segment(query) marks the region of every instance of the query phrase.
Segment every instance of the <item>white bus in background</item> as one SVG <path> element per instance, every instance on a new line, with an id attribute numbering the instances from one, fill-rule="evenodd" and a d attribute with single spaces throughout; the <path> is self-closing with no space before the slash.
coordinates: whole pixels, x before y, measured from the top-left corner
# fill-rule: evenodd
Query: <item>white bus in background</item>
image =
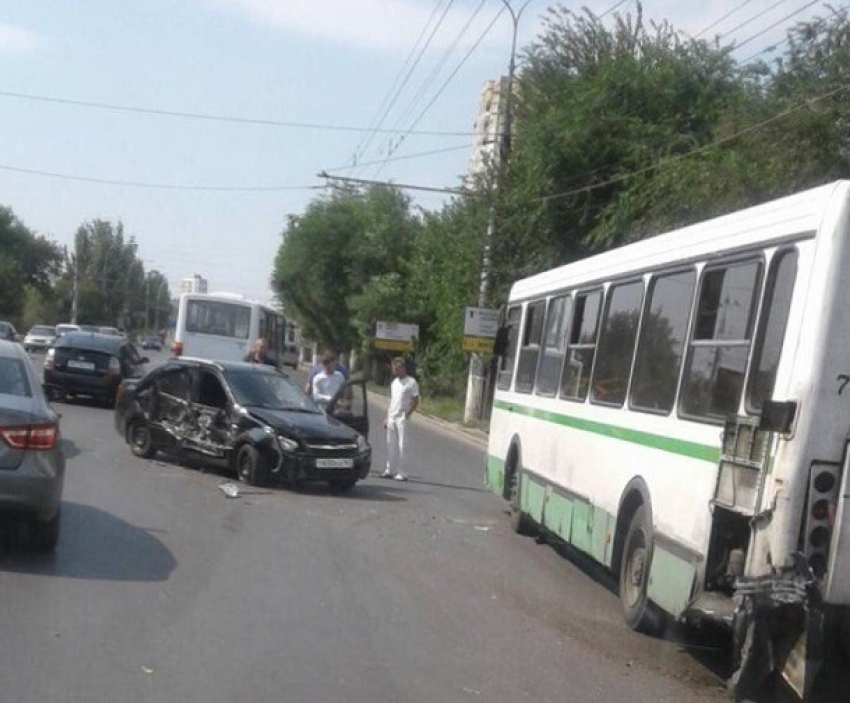
<path id="1" fill-rule="evenodd" d="M 172 351 L 175 355 L 226 361 L 242 361 L 258 338 L 263 338 L 267 341 L 270 355 L 275 358 L 282 357 L 284 348 L 285 320 L 280 312 L 268 306 L 236 294 L 224 293 L 185 293 L 180 296 Z"/>
<path id="2" fill-rule="evenodd" d="M 497 340 L 499 363 L 490 428 L 486 475 L 487 485 L 510 502 L 516 531 L 546 530 L 610 569 L 617 578 L 626 623 L 636 629 L 651 631 L 661 625 L 660 611 L 674 619 L 710 619 L 732 628 L 738 670 L 731 683 L 736 698 L 783 680 L 806 700 L 823 650 L 836 643 L 850 656 L 850 249 L 850 181 L 841 181 L 616 249 L 514 283 Z"/>

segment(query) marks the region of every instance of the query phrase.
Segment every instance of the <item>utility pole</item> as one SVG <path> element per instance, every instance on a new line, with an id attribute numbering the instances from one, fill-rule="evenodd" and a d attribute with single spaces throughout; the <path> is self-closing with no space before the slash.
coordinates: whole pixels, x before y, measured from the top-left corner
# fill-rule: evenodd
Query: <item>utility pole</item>
<path id="1" fill-rule="evenodd" d="M 79 295 L 79 278 L 78 274 L 79 266 L 78 240 L 76 234 L 75 236 L 73 262 L 73 286 L 72 299 L 71 322 L 73 324 L 78 324 Z"/>
<path id="2" fill-rule="evenodd" d="M 500 196 L 503 171 L 507 163 L 511 146 L 512 130 L 513 93 L 516 62 L 516 48 L 519 22 L 522 14 L 532 0 L 526 0 L 516 11 L 507 0 L 500 0 L 509 12 L 512 20 L 512 38 L 506 90 L 504 101 L 504 119 L 497 134 L 499 140 L 496 145 L 496 175 L 490 200 L 487 227 L 484 240 L 478 302 L 478 307 L 487 307 L 489 302 L 491 267 L 491 243 L 496 227 L 497 200 Z M 471 355 L 464 413 L 464 422 L 483 419 L 485 410 L 488 384 L 487 373 L 487 360 L 480 353 Z M 499 101 L 501 102 L 503 85 L 500 85 Z"/>

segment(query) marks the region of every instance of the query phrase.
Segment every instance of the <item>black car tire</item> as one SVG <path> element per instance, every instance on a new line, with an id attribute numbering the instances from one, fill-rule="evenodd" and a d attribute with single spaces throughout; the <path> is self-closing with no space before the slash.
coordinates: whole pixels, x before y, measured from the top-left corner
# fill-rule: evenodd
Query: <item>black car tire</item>
<path id="1" fill-rule="evenodd" d="M 148 424 L 144 422 L 136 422 L 131 427 L 128 433 L 128 437 L 132 453 L 137 457 L 147 459 L 151 458 L 157 453 L 157 448 L 153 440 Z"/>
<path id="2" fill-rule="evenodd" d="M 359 478 L 354 478 L 339 479 L 329 480 L 329 486 L 330 490 L 335 493 L 342 493 L 347 492 L 354 488 Z"/>
<path id="3" fill-rule="evenodd" d="M 60 533 L 61 509 L 58 509 L 52 519 L 45 521 L 34 520 L 30 525 L 30 542 L 33 550 L 42 553 L 52 553 L 55 549 Z"/>
<path id="4" fill-rule="evenodd" d="M 261 487 L 267 485 L 269 481 L 270 470 L 268 460 L 265 455 L 260 452 L 250 444 L 246 444 L 239 448 L 236 460 L 237 475 L 239 480 L 249 485 Z"/>

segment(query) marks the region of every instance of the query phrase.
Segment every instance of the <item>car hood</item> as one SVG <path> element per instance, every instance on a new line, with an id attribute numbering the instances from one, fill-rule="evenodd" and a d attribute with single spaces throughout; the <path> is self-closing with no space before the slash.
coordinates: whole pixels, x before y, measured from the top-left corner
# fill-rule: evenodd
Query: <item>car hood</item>
<path id="1" fill-rule="evenodd" d="M 300 439 L 349 440 L 356 440 L 357 432 L 335 418 L 322 413 L 307 413 L 268 409 L 254 406 L 249 406 L 245 409 L 253 416 L 289 437 Z"/>

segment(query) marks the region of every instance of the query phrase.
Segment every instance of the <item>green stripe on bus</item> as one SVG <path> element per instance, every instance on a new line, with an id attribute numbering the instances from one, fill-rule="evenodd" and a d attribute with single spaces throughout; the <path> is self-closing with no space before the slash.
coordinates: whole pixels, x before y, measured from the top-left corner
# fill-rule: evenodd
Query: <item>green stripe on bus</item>
<path id="1" fill-rule="evenodd" d="M 720 448 L 640 431 L 544 410 L 529 407 L 501 400 L 495 400 L 492 407 L 557 424 L 668 452 L 714 463 L 719 462 Z"/>

